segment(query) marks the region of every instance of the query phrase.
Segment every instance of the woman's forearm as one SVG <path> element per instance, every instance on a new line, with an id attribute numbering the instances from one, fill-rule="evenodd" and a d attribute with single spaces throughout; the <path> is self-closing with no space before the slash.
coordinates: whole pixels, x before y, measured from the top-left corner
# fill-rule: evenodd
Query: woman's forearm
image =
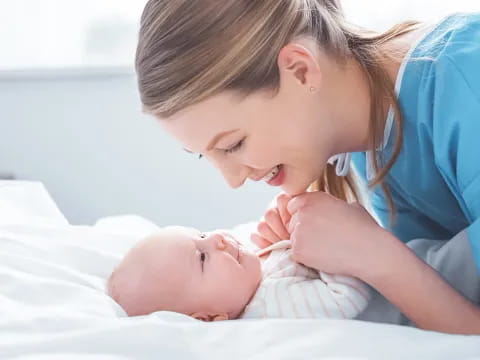
<path id="1" fill-rule="evenodd" d="M 424 329 L 442 332 L 462 334 L 480 334 L 480 308 L 471 303 L 454 289 L 432 268 L 415 255 L 407 246 L 390 234 L 385 232 L 379 240 L 377 250 L 372 258 L 372 268 L 360 271 L 360 277 L 375 288 L 391 302 L 399 308 L 401 312 L 419 327 Z"/>

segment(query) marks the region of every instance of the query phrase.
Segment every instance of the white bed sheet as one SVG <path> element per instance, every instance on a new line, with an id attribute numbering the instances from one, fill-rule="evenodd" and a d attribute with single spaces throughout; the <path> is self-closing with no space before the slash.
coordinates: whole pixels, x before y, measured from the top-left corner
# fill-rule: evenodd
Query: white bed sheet
<path id="1" fill-rule="evenodd" d="M 140 217 L 130 216 L 101 219 L 94 227 L 69 225 L 41 184 L 25 182 L 0 182 L 0 359 L 214 359 L 218 358 L 243 359 L 480 359 L 480 336 L 456 336 L 424 331 L 412 328 L 355 321 L 327 320 L 243 320 L 212 323 L 203 323 L 181 315 L 162 312 L 143 317 L 127 318 L 119 306 L 104 293 L 105 280 L 116 263 L 137 239 L 155 229 L 156 225 Z M 239 234 L 245 234 L 245 227 L 238 227 Z"/>

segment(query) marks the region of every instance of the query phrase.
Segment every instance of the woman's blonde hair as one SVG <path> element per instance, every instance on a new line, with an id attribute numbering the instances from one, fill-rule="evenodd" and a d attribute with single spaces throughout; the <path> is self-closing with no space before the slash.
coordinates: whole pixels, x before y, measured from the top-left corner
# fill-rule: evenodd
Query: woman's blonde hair
<path id="1" fill-rule="evenodd" d="M 315 38 L 320 48 L 341 61 L 353 56 L 362 67 L 370 85 L 371 107 L 369 147 L 376 150 L 383 141 L 383 127 L 385 123 L 385 99 L 389 100 L 395 115 L 396 138 L 392 156 L 386 161 L 373 156 L 373 165 L 376 175 L 369 185 L 382 187 L 394 215 L 394 208 L 392 198 L 384 180 L 399 154 L 402 144 L 402 117 L 392 81 L 389 77 L 383 65 L 388 55 L 382 50 L 385 43 L 416 28 L 416 23 L 411 22 L 400 24 L 381 34 L 370 32 L 351 25 L 345 20 L 339 0 L 149 0 L 142 15 L 136 58 L 136 69 L 141 100 L 145 111 L 159 117 L 166 118 L 185 108 L 226 90 L 233 91 L 241 96 L 246 96 L 260 90 L 278 91 L 279 85 L 279 72 L 277 61 L 279 51 L 295 37 L 303 35 Z M 311 190 L 323 190 L 338 198 L 345 200 L 361 200 L 354 174 L 344 177 L 336 177 L 334 165 L 327 165 L 323 177 L 312 184 Z"/>

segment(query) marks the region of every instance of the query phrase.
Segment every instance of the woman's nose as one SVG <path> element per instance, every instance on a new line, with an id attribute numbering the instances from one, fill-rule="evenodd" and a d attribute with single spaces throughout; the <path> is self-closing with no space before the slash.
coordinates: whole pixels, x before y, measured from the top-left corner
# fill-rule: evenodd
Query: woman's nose
<path id="1" fill-rule="evenodd" d="M 230 187 L 235 189 L 241 187 L 245 182 L 247 178 L 247 174 L 248 170 L 246 167 L 240 165 L 229 163 L 222 163 L 218 167 L 227 183 L 228 183 Z"/>
<path id="2" fill-rule="evenodd" d="M 236 189 L 241 187 L 245 182 L 246 178 L 240 179 L 236 178 L 238 179 L 235 179 L 227 180 L 227 182 L 231 188 Z"/>

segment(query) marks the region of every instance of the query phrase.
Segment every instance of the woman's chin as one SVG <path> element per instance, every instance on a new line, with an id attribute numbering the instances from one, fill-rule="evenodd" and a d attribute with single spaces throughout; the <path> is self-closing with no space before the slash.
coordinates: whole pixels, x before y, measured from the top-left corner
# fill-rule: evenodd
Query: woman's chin
<path id="1" fill-rule="evenodd" d="M 287 194 L 292 197 L 302 194 L 306 192 L 310 186 L 310 184 L 307 185 L 303 184 L 284 184 L 286 185 L 282 186 L 282 190 Z"/>

